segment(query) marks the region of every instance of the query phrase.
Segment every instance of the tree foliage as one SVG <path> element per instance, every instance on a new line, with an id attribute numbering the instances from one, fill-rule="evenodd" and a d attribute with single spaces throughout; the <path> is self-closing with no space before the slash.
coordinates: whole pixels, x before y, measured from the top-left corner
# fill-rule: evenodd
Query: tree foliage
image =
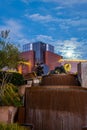
<path id="1" fill-rule="evenodd" d="M 0 34 L 0 69 L 2 69 L 2 68 L 7 66 L 9 68 L 16 68 L 18 63 L 19 60 L 20 62 L 19 52 L 18 48 L 13 44 L 8 42 L 10 41 L 7 40 L 7 39 L 10 31 L 8 30 L 4 30 L 6 31 L 1 31 Z"/>

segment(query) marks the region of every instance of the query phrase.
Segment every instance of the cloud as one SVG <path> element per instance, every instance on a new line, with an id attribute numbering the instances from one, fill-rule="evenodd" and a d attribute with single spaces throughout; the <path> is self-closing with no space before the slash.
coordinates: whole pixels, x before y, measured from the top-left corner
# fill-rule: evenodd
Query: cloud
<path id="1" fill-rule="evenodd" d="M 58 3 L 62 5 L 68 5 L 79 4 L 83 4 L 87 3 L 87 0 L 38 0 L 39 3 L 40 2 L 53 2 Z M 21 0 L 22 2 L 27 3 L 32 2 L 36 2 L 37 0 Z"/>
<path id="2" fill-rule="evenodd" d="M 5 29 L 10 30 L 12 36 L 16 37 L 17 36 L 22 37 L 23 36 L 21 32 L 22 27 L 18 22 L 18 21 L 12 19 L 6 20 L 4 21 L 2 26 L 0 26 L 0 30 L 7 30 Z"/>
<path id="3" fill-rule="evenodd" d="M 63 6 L 58 6 L 54 9 L 56 10 L 60 10 L 66 8 Z"/>
<path id="4" fill-rule="evenodd" d="M 78 19 L 76 20 L 72 19 L 68 19 L 65 21 L 68 25 L 77 26 L 87 26 L 87 19 L 85 18 L 81 18 L 83 19 Z"/>
<path id="5" fill-rule="evenodd" d="M 24 38 L 24 35 L 23 32 L 22 32 L 23 26 L 20 24 L 20 22 L 16 20 L 11 19 L 7 20 L 6 19 L 3 21 L 3 25 L 0 26 L 0 32 L 1 30 L 10 30 L 10 33 L 9 33 L 9 39 L 8 40 L 9 40 L 9 42 L 10 42 L 14 44 L 19 48 L 21 48 L 21 47 L 24 41 L 29 41 L 26 38 Z M 25 39 L 25 40 L 24 40 Z"/>
<path id="6" fill-rule="evenodd" d="M 19 42 L 24 44 L 29 43 L 30 40 L 28 39 L 23 38 L 19 40 Z"/>
<path id="7" fill-rule="evenodd" d="M 75 17 L 75 18 L 70 19 L 72 18 L 64 19 L 61 18 L 55 20 L 57 21 L 59 27 L 63 30 L 67 30 L 73 27 L 76 27 L 80 30 L 82 29 L 81 28 L 85 30 L 83 31 L 87 30 L 85 29 L 87 26 L 87 19 L 85 18 L 79 18 Z M 80 28 L 80 29 L 79 29 L 79 28 Z"/>
<path id="8" fill-rule="evenodd" d="M 87 0 L 79 0 L 81 1 L 77 0 L 43 0 L 43 2 L 54 2 L 59 3 L 63 5 L 67 5 L 80 4 L 87 3 Z"/>
<path id="9" fill-rule="evenodd" d="M 50 44 L 54 46 L 55 52 L 56 53 L 62 56 L 63 56 L 63 58 L 78 59 L 85 59 L 83 58 L 87 59 L 86 58 L 87 53 L 86 55 L 87 50 L 86 52 L 87 45 L 86 41 L 80 41 L 76 38 L 73 38 L 73 37 L 67 40 L 59 40 L 53 39 L 53 37 L 52 36 L 44 35 L 37 35 L 35 39 L 35 40 L 42 41 L 46 43 Z M 67 57 L 67 53 L 72 53 L 72 55 L 68 56 Z"/>
<path id="10" fill-rule="evenodd" d="M 21 0 L 23 3 L 28 4 L 30 1 L 31 0 Z"/>
<path id="11" fill-rule="evenodd" d="M 87 59 L 86 56 L 87 58 L 86 54 L 87 56 L 87 41 L 84 41 L 84 39 L 81 41 L 78 40 L 80 39 L 74 38 L 73 37 L 67 40 L 61 40 L 53 39 L 53 37 L 52 36 L 44 35 L 37 35 L 35 39 L 36 41 L 39 40 L 37 41 L 42 41 L 46 43 L 50 44 L 54 46 L 55 52 L 56 53 L 62 56 L 63 56 L 63 58 L 78 59 Z M 72 55 L 68 56 L 67 53 L 72 53 Z"/>
<path id="12" fill-rule="evenodd" d="M 65 18 L 60 18 L 56 17 L 56 18 L 50 15 L 42 15 L 38 13 L 34 14 L 30 14 L 32 15 L 27 14 L 25 15 L 27 18 L 32 20 L 33 21 L 38 21 L 44 23 L 51 22 L 49 23 L 53 22 L 57 23 L 60 28 L 66 30 L 67 30 L 71 27 L 73 26 L 74 27 L 85 26 L 83 27 L 87 26 L 87 19 L 85 18 L 81 18 L 77 17 L 77 16 L 71 19 L 72 18 L 69 18 L 65 19 L 67 18 L 63 19 Z M 63 12 L 59 12 L 58 15 L 61 15 L 62 13 Z"/>
<path id="13" fill-rule="evenodd" d="M 56 53 L 62 56 L 63 56 L 63 58 L 78 59 L 84 59 L 85 55 L 86 57 L 86 53 L 87 43 L 84 47 L 85 42 L 84 44 L 84 41 L 80 41 L 76 38 L 73 38 L 73 37 L 67 40 L 58 40 L 54 39 L 50 36 L 46 35 L 37 35 L 36 38 L 36 40 L 42 41 L 46 43 L 48 43 L 54 46 L 55 52 Z M 68 54 L 66 53 L 72 53 L 72 55 L 70 57 L 66 55 Z"/>
<path id="14" fill-rule="evenodd" d="M 41 41 L 48 43 L 51 41 L 52 43 L 53 39 L 51 36 L 43 35 L 37 35 L 36 38 L 36 40 Z"/>
<path id="15" fill-rule="evenodd" d="M 79 26 L 78 31 L 87 31 L 87 27 L 80 27 Z"/>
<path id="16" fill-rule="evenodd" d="M 68 31 L 68 30 L 70 27 L 64 23 L 60 23 L 59 26 L 62 30 L 64 30 Z"/>
<path id="17" fill-rule="evenodd" d="M 55 41 L 55 47 L 56 45 L 55 51 L 56 53 L 61 55 L 65 58 L 76 59 L 84 59 L 82 58 L 86 57 L 87 53 L 86 55 L 87 50 L 86 52 L 87 44 L 83 43 L 85 42 L 81 41 L 79 42 L 77 38 L 72 38 L 68 40 L 61 40 Z M 72 52 L 72 53 L 71 57 L 67 57 L 67 53 L 70 53 L 68 52 Z M 85 44 L 85 46 L 83 45 Z"/>
<path id="18" fill-rule="evenodd" d="M 87 0 L 80 0 L 82 1 L 76 0 L 67 0 L 63 1 L 59 0 L 60 3 L 67 5 L 80 4 L 87 3 Z"/>
<path id="19" fill-rule="evenodd" d="M 55 21 L 57 20 L 50 15 L 42 15 L 38 13 L 34 14 L 31 15 L 27 14 L 25 16 L 30 19 L 34 21 L 45 22 Z"/>
<path id="20" fill-rule="evenodd" d="M 32 19 L 31 20 L 36 22 L 37 21 L 42 23 L 46 23 L 51 22 L 49 23 L 53 22 L 57 23 L 61 29 L 67 30 L 71 27 L 74 26 L 72 27 L 87 26 L 87 19 L 85 17 L 87 13 L 85 11 L 85 13 L 82 11 L 78 12 L 78 11 L 75 12 L 74 10 L 72 14 L 72 10 L 68 18 L 64 18 L 60 17 L 63 16 L 63 13 L 65 17 L 66 13 L 66 11 L 64 14 L 64 11 L 60 10 L 65 8 L 65 6 L 60 6 L 62 5 L 58 6 L 54 9 L 59 12 L 56 12 L 57 16 L 55 17 L 51 15 L 48 14 L 44 15 L 40 14 L 42 13 L 29 14 L 25 14 L 25 15 L 28 19 Z M 76 2 L 79 0 L 74 1 L 76 0 L 73 1 Z M 65 0 L 67 1 L 69 0 Z M 72 15 L 72 19 L 71 17 Z M 50 0 L 49 1 L 50 3 Z"/>
<path id="21" fill-rule="evenodd" d="M 84 9 L 81 11 L 75 11 L 74 16 L 81 17 L 85 18 L 87 15 L 87 11 L 84 11 Z"/>

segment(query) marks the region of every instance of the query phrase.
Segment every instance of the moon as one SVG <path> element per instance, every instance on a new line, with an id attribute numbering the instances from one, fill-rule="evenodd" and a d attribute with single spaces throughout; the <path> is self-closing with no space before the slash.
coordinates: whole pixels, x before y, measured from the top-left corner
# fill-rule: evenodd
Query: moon
<path id="1" fill-rule="evenodd" d="M 70 51 L 66 53 L 66 57 L 71 58 L 73 56 L 72 51 L 71 53 Z"/>

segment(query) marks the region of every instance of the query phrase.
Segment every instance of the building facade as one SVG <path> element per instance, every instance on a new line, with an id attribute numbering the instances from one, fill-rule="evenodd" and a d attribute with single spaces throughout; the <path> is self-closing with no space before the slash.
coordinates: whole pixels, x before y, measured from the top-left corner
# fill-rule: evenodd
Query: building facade
<path id="1" fill-rule="evenodd" d="M 52 45 L 41 42 L 33 42 L 35 43 L 30 43 L 23 45 L 23 50 L 21 54 L 19 55 L 30 64 L 26 65 L 26 64 L 23 65 L 22 63 L 22 73 L 26 74 L 27 73 L 33 71 L 34 68 L 37 63 L 42 63 L 48 65 L 50 70 L 52 70 L 57 66 L 61 64 L 58 62 L 61 58 L 62 60 L 62 56 L 58 55 L 54 53 L 54 46 L 52 46 Z"/>

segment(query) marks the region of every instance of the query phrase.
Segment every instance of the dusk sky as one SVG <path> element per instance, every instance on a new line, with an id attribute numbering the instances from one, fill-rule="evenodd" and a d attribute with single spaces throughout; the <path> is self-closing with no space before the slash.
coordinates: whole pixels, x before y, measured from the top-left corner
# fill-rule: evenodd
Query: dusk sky
<path id="1" fill-rule="evenodd" d="M 23 44 L 29 43 L 31 42 L 40 41 L 53 45 L 55 49 L 55 53 L 61 55 L 65 58 L 76 59 L 87 59 L 87 0 L 1 0 L 0 3 L 0 31 L 2 30 L 9 29 L 10 31 L 9 41 L 12 42 L 21 48 Z"/>

